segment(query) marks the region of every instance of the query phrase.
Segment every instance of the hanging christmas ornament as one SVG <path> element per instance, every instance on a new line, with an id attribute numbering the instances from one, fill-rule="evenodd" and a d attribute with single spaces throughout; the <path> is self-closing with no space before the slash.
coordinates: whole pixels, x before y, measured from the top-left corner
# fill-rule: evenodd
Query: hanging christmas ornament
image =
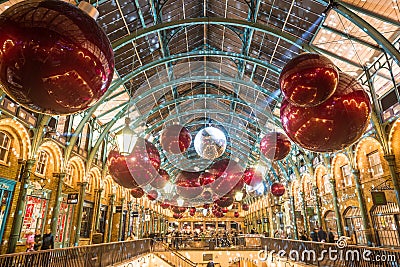
<path id="1" fill-rule="evenodd" d="M 196 135 L 194 141 L 194 146 L 196 151 L 199 156 L 205 159 L 213 160 L 221 156 L 225 151 L 227 145 L 227 141 L 224 132 L 219 129 L 215 127 L 206 127 L 199 131 Z"/>
<path id="2" fill-rule="evenodd" d="M 279 197 L 283 195 L 284 195 L 285 191 L 285 188 L 283 184 L 279 183 L 273 183 L 271 186 L 271 193 L 275 196 Z"/>
<path id="3" fill-rule="evenodd" d="M 184 127 L 180 125 L 172 125 L 167 127 L 163 130 L 161 134 L 160 141 L 162 147 L 166 152 L 174 154 L 180 154 L 186 151 L 189 147 L 191 143 L 192 138 L 190 132 Z"/>
<path id="4" fill-rule="evenodd" d="M 145 193 L 143 189 L 139 187 L 135 187 L 137 188 L 134 188 L 130 190 L 130 194 L 135 198 L 141 198 Z"/>
<path id="5" fill-rule="evenodd" d="M 262 139 L 260 143 L 260 150 L 263 155 L 268 159 L 273 160 L 275 161 L 284 159 L 289 153 L 291 149 L 291 143 L 287 137 L 283 134 L 278 132 L 270 132 L 265 135 Z"/>

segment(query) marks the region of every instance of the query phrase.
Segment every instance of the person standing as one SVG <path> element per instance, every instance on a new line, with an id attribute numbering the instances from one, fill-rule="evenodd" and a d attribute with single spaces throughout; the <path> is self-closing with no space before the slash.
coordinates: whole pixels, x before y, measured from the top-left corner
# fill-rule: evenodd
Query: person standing
<path id="1" fill-rule="evenodd" d="M 34 251 L 35 240 L 35 236 L 33 232 L 29 232 L 26 236 L 26 252 L 30 252 Z"/>
<path id="2" fill-rule="evenodd" d="M 327 240 L 327 233 L 321 228 L 323 227 L 320 227 L 318 233 L 318 241 L 321 242 L 326 242 Z"/>
<path id="3" fill-rule="evenodd" d="M 52 234 L 50 229 L 47 229 L 46 234 L 43 235 L 43 239 L 42 243 L 41 250 L 54 249 L 54 236 Z"/>
<path id="4" fill-rule="evenodd" d="M 40 230 L 36 230 L 36 232 L 34 238 L 34 250 L 37 251 L 39 250 L 42 244 L 42 236 Z"/>
<path id="5" fill-rule="evenodd" d="M 207 263 L 207 267 L 214 267 L 215 265 L 213 261 L 214 260 L 209 260 L 208 265 Z"/>
<path id="6" fill-rule="evenodd" d="M 306 231 L 304 231 L 301 236 L 300 239 L 300 240 L 305 241 L 309 241 L 309 239 L 307 235 Z"/>
<path id="7" fill-rule="evenodd" d="M 335 242 L 335 238 L 331 228 L 329 228 L 328 237 L 328 241 L 329 243 L 333 243 Z"/>
<path id="8" fill-rule="evenodd" d="M 313 230 L 310 235 L 312 241 L 314 242 L 318 242 L 319 240 L 318 241 L 318 236 L 317 229 L 313 229 Z"/>

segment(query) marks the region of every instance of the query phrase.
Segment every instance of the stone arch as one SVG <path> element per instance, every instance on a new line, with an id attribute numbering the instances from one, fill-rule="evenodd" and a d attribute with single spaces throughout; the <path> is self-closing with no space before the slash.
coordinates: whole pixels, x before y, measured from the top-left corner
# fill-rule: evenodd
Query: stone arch
<path id="1" fill-rule="evenodd" d="M 112 176 L 107 176 L 104 180 L 104 197 L 108 197 L 113 194 L 113 181 L 111 177 Z"/>
<path id="2" fill-rule="evenodd" d="M 400 118 L 398 118 L 394 123 L 390 130 L 388 140 L 388 146 L 391 154 L 395 155 L 396 165 L 399 170 L 400 166 Z"/>
<path id="3" fill-rule="evenodd" d="M 72 184 L 75 184 L 79 182 L 83 182 L 85 175 L 85 165 L 83 161 L 80 157 L 76 156 L 73 156 L 69 161 L 67 167 L 71 168 L 73 179 Z"/>
<path id="4" fill-rule="evenodd" d="M 382 145 L 375 138 L 371 137 L 362 138 L 355 149 L 356 165 L 360 172 L 360 179 L 363 181 L 371 179 L 373 175 L 372 171 L 370 168 L 368 156 L 375 151 L 378 151 L 381 164 L 382 164 L 382 175 L 384 175 L 383 171 L 388 170 L 387 162 L 383 159 L 384 151 Z"/>
<path id="5" fill-rule="evenodd" d="M 312 196 L 312 188 L 315 184 L 312 177 L 309 173 L 303 173 L 301 177 L 301 183 L 300 187 L 302 190 L 304 194 L 304 198 L 306 199 L 310 199 Z"/>
<path id="6" fill-rule="evenodd" d="M 15 120 L 10 118 L 0 119 L 0 131 L 4 131 L 9 134 L 11 138 L 18 141 L 18 146 L 16 146 L 16 152 L 18 156 L 24 160 L 27 160 L 31 155 L 31 144 L 30 140 L 29 135 L 26 129 L 22 124 Z"/>
<path id="7" fill-rule="evenodd" d="M 336 154 L 332 161 L 332 168 L 331 173 L 336 182 L 336 186 L 339 190 L 345 187 L 343 174 L 342 167 L 349 163 L 351 171 L 352 167 L 349 158 L 343 153 L 339 153 L 337 154 Z M 353 177 L 352 173 L 350 177 Z"/>
<path id="8" fill-rule="evenodd" d="M 320 194 L 325 194 L 325 189 L 324 191 L 325 184 L 325 180 L 324 182 L 325 176 L 327 173 L 328 175 L 328 170 L 325 165 L 319 164 L 315 169 L 315 174 L 316 186 L 318 187 Z"/>
<path id="9" fill-rule="evenodd" d="M 92 180 L 93 184 L 93 189 L 98 189 L 100 188 L 101 172 L 99 168 L 95 166 L 90 169 L 89 173 L 93 175 L 93 182 Z"/>
<path id="10" fill-rule="evenodd" d="M 55 173 L 59 173 L 62 168 L 63 160 L 63 154 L 61 149 L 59 145 L 54 142 L 55 141 L 48 140 L 41 144 L 37 151 L 45 150 L 50 156 L 50 160 L 53 164 L 53 172 Z"/>

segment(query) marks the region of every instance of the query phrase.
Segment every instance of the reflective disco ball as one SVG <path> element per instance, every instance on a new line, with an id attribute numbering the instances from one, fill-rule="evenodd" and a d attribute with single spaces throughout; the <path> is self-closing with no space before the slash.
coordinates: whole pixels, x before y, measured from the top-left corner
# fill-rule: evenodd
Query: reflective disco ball
<path id="1" fill-rule="evenodd" d="M 115 182 L 123 187 L 128 188 L 134 188 L 138 186 L 127 165 L 127 163 L 130 159 L 130 154 L 126 157 L 122 155 L 116 150 L 114 149 L 109 152 L 108 158 L 107 160 L 108 170 L 112 178 Z"/>
<path id="2" fill-rule="evenodd" d="M 165 187 L 170 178 L 168 173 L 163 169 L 159 169 L 158 174 L 150 184 L 153 187 L 157 189 L 161 189 Z"/>
<path id="3" fill-rule="evenodd" d="M 282 92 L 289 102 L 297 106 L 309 107 L 321 104 L 333 95 L 337 87 L 339 78 L 339 74 L 337 69 L 333 62 L 326 57 L 315 53 L 304 53 L 290 60 L 283 69 L 279 78 L 280 87 Z"/>
<path id="4" fill-rule="evenodd" d="M 202 193 L 204 188 L 201 185 L 199 180 L 200 172 L 196 172 L 180 171 L 176 177 L 176 181 L 175 183 L 177 187 L 176 188 L 177 194 L 183 197 L 184 198 L 190 199 L 194 198 L 198 196 Z"/>
<path id="5" fill-rule="evenodd" d="M 285 191 L 285 188 L 283 184 L 279 183 L 273 183 L 270 188 L 271 192 L 274 196 L 280 197 L 280 196 L 284 195 Z"/>
<path id="6" fill-rule="evenodd" d="M 191 143 L 192 138 L 190 132 L 184 127 L 180 125 L 172 125 L 167 127 L 163 130 L 161 134 L 160 141 L 162 148 L 169 153 L 176 154 L 180 154 L 186 151 L 189 147 Z"/>
<path id="7" fill-rule="evenodd" d="M 260 142 L 260 150 L 263 155 L 268 159 L 278 161 L 276 160 L 281 160 L 285 158 L 289 153 L 291 149 L 291 143 L 287 137 L 283 134 L 278 132 L 270 132 L 265 135 Z"/>
<path id="8" fill-rule="evenodd" d="M 243 175 L 243 179 L 244 183 L 250 186 L 255 187 L 261 183 L 263 179 L 262 176 L 263 175 L 254 168 L 249 168 L 247 169 L 246 169 Z"/>
<path id="9" fill-rule="evenodd" d="M 357 80 L 344 73 L 340 73 L 339 83 L 335 92 L 330 98 L 323 103 L 317 106 L 307 108 L 294 106 L 286 100 L 282 101 L 280 112 L 280 117 L 282 124 L 284 130 L 291 139 L 300 146 L 306 149 L 316 152 L 332 152 L 344 149 L 358 140 L 365 131 L 370 121 L 371 106 L 368 95 L 357 81 Z"/>
<path id="10" fill-rule="evenodd" d="M 129 170 L 135 181 L 138 185 L 143 186 L 148 184 L 152 182 L 155 178 L 159 176 L 159 173 L 158 173 L 161 161 L 159 153 L 156 147 L 150 142 L 142 138 L 138 138 L 134 147 L 131 153 L 127 158 L 127 165 Z"/>
<path id="11" fill-rule="evenodd" d="M 213 160 L 221 156 L 225 151 L 227 144 L 227 140 L 225 134 L 220 129 L 213 127 L 206 127 L 199 131 L 196 135 L 194 141 L 194 146 L 196 151 L 199 156 L 205 159 Z"/>
<path id="12" fill-rule="evenodd" d="M 5 10 L 0 17 L 0 45 L 2 49 L 0 55 L 0 83 L 5 92 L 18 103 L 31 111 L 55 115 L 75 113 L 86 109 L 96 103 L 107 90 L 112 80 L 114 71 L 114 59 L 112 47 L 106 35 L 93 18 L 77 7 L 64 1 L 46 0 L 31 0 L 18 3 Z"/>
<path id="13" fill-rule="evenodd" d="M 141 198 L 145 193 L 143 189 L 139 187 L 135 187 L 137 188 L 134 188 L 130 190 L 130 194 L 135 198 Z"/>
<path id="14" fill-rule="evenodd" d="M 245 211 L 249 211 L 249 205 L 247 204 L 242 204 L 242 210 Z"/>

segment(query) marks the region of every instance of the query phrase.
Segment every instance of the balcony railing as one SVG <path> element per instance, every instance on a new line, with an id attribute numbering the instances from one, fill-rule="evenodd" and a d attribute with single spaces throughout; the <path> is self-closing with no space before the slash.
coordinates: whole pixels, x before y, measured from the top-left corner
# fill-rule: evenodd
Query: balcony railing
<path id="1" fill-rule="evenodd" d="M 150 240 L 147 239 L 132 241 L 118 242 L 94 245 L 49 250 L 24 253 L 20 253 L 0 255 L 0 266 L 9 267 L 91 267 L 100 267 L 111 266 L 114 264 L 123 262 L 143 254 L 150 252 Z"/>

